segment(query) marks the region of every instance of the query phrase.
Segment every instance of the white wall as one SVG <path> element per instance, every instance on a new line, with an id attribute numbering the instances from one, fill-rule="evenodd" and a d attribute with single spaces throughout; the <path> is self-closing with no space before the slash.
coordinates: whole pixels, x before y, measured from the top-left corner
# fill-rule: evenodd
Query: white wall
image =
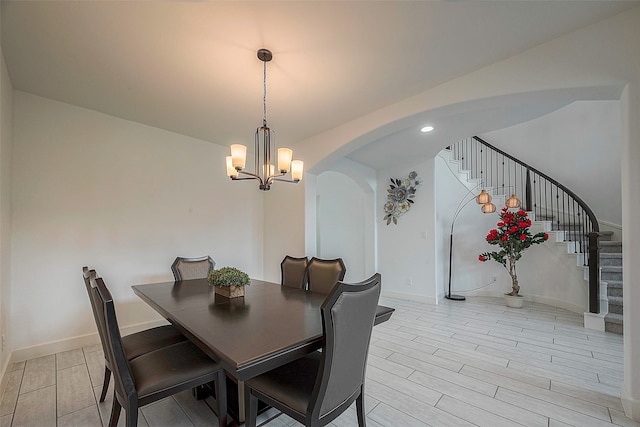
<path id="1" fill-rule="evenodd" d="M 6 339 L 6 345 L 0 348 L 0 376 L 4 373 L 9 360 L 9 350 L 12 339 L 10 332 L 11 320 L 10 316 L 11 280 L 10 276 L 11 268 L 11 166 L 12 133 L 13 127 L 12 121 L 13 109 L 13 90 L 4 59 L 4 55 L 0 49 L 0 335 Z"/>
<path id="2" fill-rule="evenodd" d="M 361 215 L 357 218 L 358 226 L 363 228 L 364 233 L 361 249 L 363 253 L 362 258 L 364 264 L 362 267 L 362 275 L 359 279 L 352 276 L 353 280 L 358 280 L 369 277 L 378 271 L 377 262 L 377 170 L 346 158 L 342 158 L 332 165 L 330 170 L 344 175 L 352 180 L 360 189 L 361 194 L 363 198 L 363 207 Z"/>
<path id="3" fill-rule="evenodd" d="M 526 162 L 533 167 L 552 177 L 573 191 L 591 207 L 599 221 L 604 221 L 621 227 L 622 221 L 621 180 L 620 164 L 621 160 L 621 134 L 620 101 L 578 101 L 539 118 L 511 127 L 482 135 L 487 142 Z"/>
<path id="4" fill-rule="evenodd" d="M 347 270 L 344 281 L 357 282 L 365 279 L 365 256 L 366 252 L 365 243 L 365 236 L 367 232 L 363 219 L 371 209 L 365 203 L 365 197 L 363 191 L 352 179 L 338 172 L 329 171 L 319 175 L 317 179 L 317 240 L 318 250 L 317 255 L 322 258 L 329 259 L 341 257 L 345 263 Z"/>
<path id="5" fill-rule="evenodd" d="M 434 168 L 434 159 L 411 167 L 380 170 L 378 174 L 376 216 L 378 235 L 378 271 L 382 274 L 383 292 L 391 296 L 409 297 L 433 303 L 437 303 L 436 272 L 439 261 L 435 249 L 435 237 Z M 411 171 L 416 171 L 423 183 L 416 190 L 415 202 L 410 210 L 398 219 L 398 224 L 387 225 L 384 219 L 384 205 L 391 178 L 405 179 Z"/>
<path id="6" fill-rule="evenodd" d="M 305 206 L 305 187 L 310 184 L 307 180 L 316 180 L 313 176 L 306 174 L 301 182 L 295 184 L 280 182 L 276 182 L 267 193 L 260 192 L 255 181 L 246 181 L 243 185 L 248 185 L 253 193 L 261 193 L 265 205 L 262 214 L 264 218 L 264 252 L 260 255 L 264 266 L 264 279 L 280 284 L 280 263 L 287 254 L 293 256 L 302 256 L 305 252 L 305 211 L 310 208 Z"/>
<path id="7" fill-rule="evenodd" d="M 96 331 L 81 277 L 82 265 L 94 266 L 110 287 L 117 301 L 121 327 L 160 318 L 133 294 L 130 285 L 172 279 L 170 265 L 176 256 L 212 255 L 218 266 L 233 265 L 246 271 L 253 277 L 262 277 L 262 197 L 254 186 L 230 181 L 225 175 L 224 160 L 227 149 L 217 145 L 17 91 L 14 95 L 13 198 L 11 321 L 13 350 L 90 333 Z"/>

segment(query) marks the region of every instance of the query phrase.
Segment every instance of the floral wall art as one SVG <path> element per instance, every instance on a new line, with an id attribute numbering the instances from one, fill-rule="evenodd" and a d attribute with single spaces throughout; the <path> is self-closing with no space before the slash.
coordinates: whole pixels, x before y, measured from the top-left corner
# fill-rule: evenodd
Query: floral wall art
<path id="1" fill-rule="evenodd" d="M 384 206 L 385 217 L 383 218 L 388 226 L 392 222 L 397 225 L 398 218 L 409 211 L 414 201 L 416 189 L 421 182 L 415 171 L 409 173 L 408 177 L 402 180 L 398 179 L 390 178 L 391 183 L 387 192 L 387 201 Z"/>

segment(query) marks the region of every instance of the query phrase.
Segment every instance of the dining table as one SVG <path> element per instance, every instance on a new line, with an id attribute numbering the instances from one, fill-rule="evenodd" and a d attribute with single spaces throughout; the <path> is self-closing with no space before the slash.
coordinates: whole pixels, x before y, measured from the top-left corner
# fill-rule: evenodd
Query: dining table
<path id="1" fill-rule="evenodd" d="M 149 305 L 215 361 L 221 364 L 234 386 L 229 391 L 229 415 L 239 423 L 244 421 L 243 387 L 244 381 L 290 362 L 322 347 L 323 330 L 320 307 L 328 295 L 255 279 L 250 279 L 250 285 L 245 287 L 243 297 L 229 298 L 216 294 L 205 278 L 188 280 L 132 285 L 133 292 Z M 374 325 L 389 319 L 395 309 L 378 305 Z"/>

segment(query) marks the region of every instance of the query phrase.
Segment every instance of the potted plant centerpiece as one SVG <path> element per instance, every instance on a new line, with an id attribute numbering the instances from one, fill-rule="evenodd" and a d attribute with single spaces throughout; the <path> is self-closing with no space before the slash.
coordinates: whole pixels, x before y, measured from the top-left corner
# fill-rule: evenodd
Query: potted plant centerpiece
<path id="1" fill-rule="evenodd" d="M 215 293 L 223 296 L 229 298 L 241 297 L 244 296 L 244 287 L 250 285 L 250 280 L 248 275 L 235 267 L 223 267 L 210 273 L 208 277 L 208 281 L 214 288 Z"/>
<path id="2" fill-rule="evenodd" d="M 491 245 L 499 245 L 500 251 L 486 252 L 479 255 L 479 261 L 483 262 L 492 259 L 501 264 L 508 272 L 511 277 L 512 283 L 512 288 L 511 292 L 505 294 L 505 299 L 508 306 L 517 307 L 522 307 L 523 298 L 519 293 L 520 288 L 516 271 L 516 262 L 521 258 L 524 251 L 533 245 L 542 243 L 548 239 L 548 234 L 543 232 L 532 235 L 529 229 L 531 222 L 526 212 L 522 210 L 514 211 L 510 211 L 505 206 L 500 213 L 500 219 L 497 225 L 497 229 L 490 230 L 486 237 L 486 241 Z"/>

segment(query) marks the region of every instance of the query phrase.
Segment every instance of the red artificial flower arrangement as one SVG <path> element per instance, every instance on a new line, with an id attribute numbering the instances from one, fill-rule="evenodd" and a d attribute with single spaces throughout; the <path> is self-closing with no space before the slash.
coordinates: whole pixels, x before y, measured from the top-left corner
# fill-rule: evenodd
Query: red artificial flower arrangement
<path id="1" fill-rule="evenodd" d="M 516 271 L 516 261 L 522 257 L 522 253 L 532 245 L 545 242 L 548 238 L 548 234 L 543 232 L 532 235 L 528 228 L 531 226 L 531 221 L 525 211 L 521 210 L 514 212 L 510 211 L 505 206 L 500 213 L 500 220 L 497 224 L 497 229 L 490 230 L 486 237 L 486 241 L 490 244 L 500 246 L 501 251 L 486 252 L 479 255 L 479 261 L 483 262 L 492 259 L 503 265 L 510 275 L 512 279 L 512 291 L 506 295 L 517 296 L 520 289 L 518 282 Z"/>

